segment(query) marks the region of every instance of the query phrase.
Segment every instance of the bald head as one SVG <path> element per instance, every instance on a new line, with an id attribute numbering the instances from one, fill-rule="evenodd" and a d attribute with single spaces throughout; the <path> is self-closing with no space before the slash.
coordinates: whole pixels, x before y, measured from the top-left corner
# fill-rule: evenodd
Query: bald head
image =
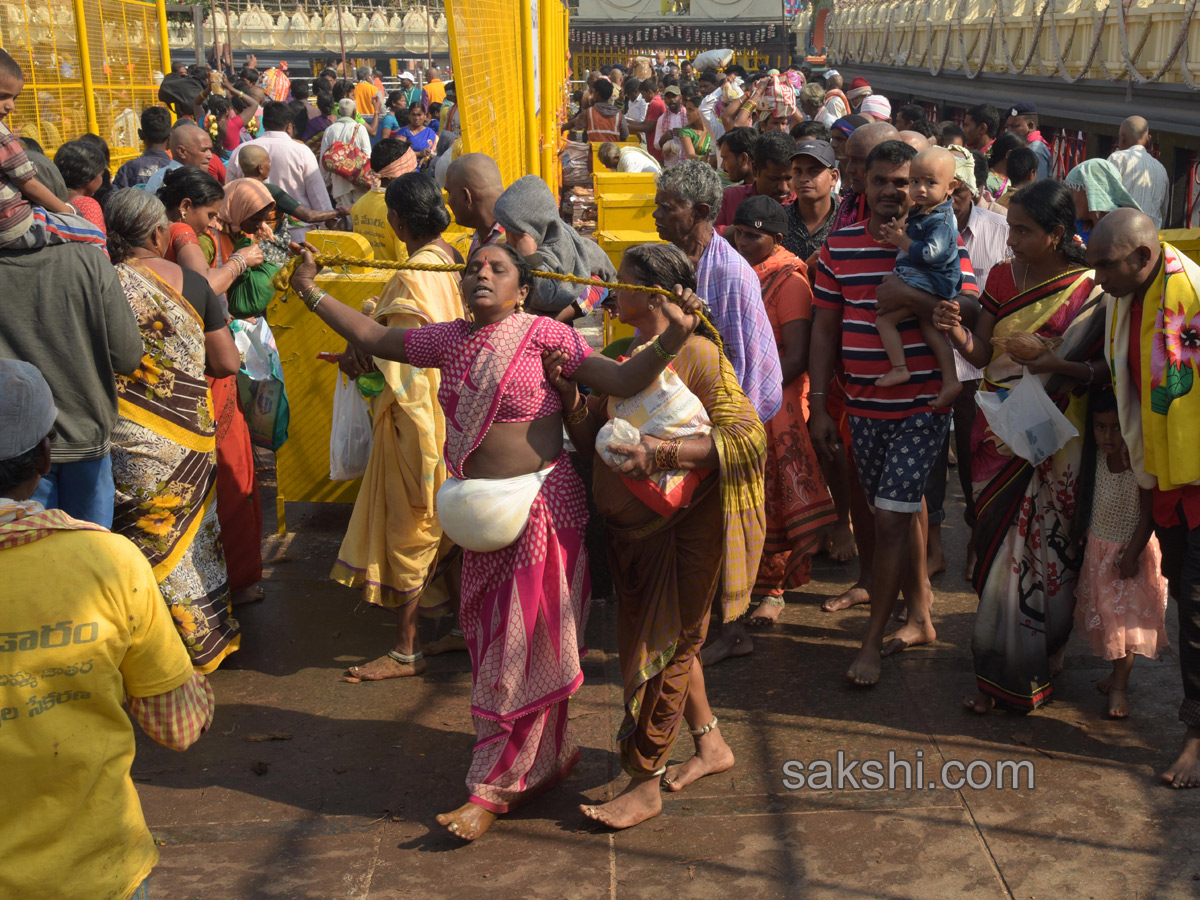
<path id="1" fill-rule="evenodd" d="M 495 222 L 493 210 L 496 200 L 505 191 L 501 174 L 495 160 L 483 153 L 469 153 L 455 158 L 447 169 L 445 185 L 449 205 L 456 222 L 461 226 L 481 230 L 490 229 Z"/>
<path id="2" fill-rule="evenodd" d="M 1124 150 L 1136 145 L 1146 145 L 1149 140 L 1149 122 L 1142 116 L 1132 116 L 1125 119 L 1120 126 L 1118 137 L 1119 149 Z"/>
<path id="3" fill-rule="evenodd" d="M 929 139 L 919 133 L 914 131 L 905 130 L 899 132 L 899 140 L 913 147 L 919 153 L 927 149 L 931 146 Z"/>
<path id="4" fill-rule="evenodd" d="M 198 126 L 190 123 L 179 125 L 173 129 L 169 141 L 169 147 L 173 159 L 183 165 L 206 169 L 211 161 L 212 149 L 211 139 L 207 132 Z"/>
<path id="5" fill-rule="evenodd" d="M 265 149 L 260 146 L 252 144 L 246 144 L 241 147 L 238 154 L 238 162 L 244 176 L 264 180 L 269 176 L 270 158 Z"/>
<path id="6" fill-rule="evenodd" d="M 864 194 L 866 190 L 866 160 L 871 151 L 881 143 L 891 140 L 899 140 L 899 132 L 892 124 L 884 122 L 875 122 L 860 126 L 851 134 L 845 146 L 846 160 L 846 169 L 845 174 L 852 190 L 857 193 Z"/>
<path id="7" fill-rule="evenodd" d="M 826 90 L 840 90 L 843 86 L 843 80 L 841 74 L 835 74 L 826 78 Z"/>
<path id="8" fill-rule="evenodd" d="M 1112 297 L 1122 297 L 1136 293 L 1141 300 L 1145 291 L 1156 275 L 1161 259 L 1161 245 L 1158 233 L 1151 218 L 1137 209 L 1121 208 L 1109 212 L 1097 223 L 1090 236 L 1087 247 L 1087 263 L 1096 271 L 1096 280 Z"/>

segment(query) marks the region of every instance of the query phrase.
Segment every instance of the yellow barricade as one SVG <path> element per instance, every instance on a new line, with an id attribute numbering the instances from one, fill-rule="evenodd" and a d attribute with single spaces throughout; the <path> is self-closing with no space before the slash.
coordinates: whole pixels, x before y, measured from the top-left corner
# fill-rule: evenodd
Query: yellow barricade
<path id="1" fill-rule="evenodd" d="M 629 247 L 647 243 L 657 243 L 662 242 L 656 231 L 643 231 L 622 230 L 610 232 L 602 231 L 597 233 L 598 242 L 613 263 L 614 268 L 619 269 L 623 254 Z M 605 310 L 604 321 L 604 340 L 606 345 L 617 339 L 634 335 L 634 331 L 632 327 L 619 322 L 615 316 Z"/>
<path id="2" fill-rule="evenodd" d="M 1160 239 L 1170 243 L 1195 262 L 1200 263 L 1200 227 L 1190 229 L 1177 229 L 1160 231 Z"/>

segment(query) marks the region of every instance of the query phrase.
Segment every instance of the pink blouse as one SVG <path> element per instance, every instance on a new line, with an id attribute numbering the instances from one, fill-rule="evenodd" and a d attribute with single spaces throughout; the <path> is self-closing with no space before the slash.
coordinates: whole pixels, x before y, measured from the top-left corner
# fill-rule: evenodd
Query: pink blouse
<path id="1" fill-rule="evenodd" d="M 591 348 L 572 327 L 544 317 L 518 359 L 513 360 L 511 377 L 505 383 L 493 421 L 502 423 L 530 421 L 562 411 L 561 398 L 545 377 L 541 351 L 548 349 L 561 351 L 568 356 L 563 368 L 564 374 L 571 375 L 591 352 Z M 410 366 L 443 369 L 438 400 L 445 409 L 450 405 L 448 401 L 467 376 L 477 353 L 495 352 L 487 337 L 500 323 L 482 327 L 471 333 L 471 323 L 461 320 L 431 324 L 406 332 L 405 347 Z"/>

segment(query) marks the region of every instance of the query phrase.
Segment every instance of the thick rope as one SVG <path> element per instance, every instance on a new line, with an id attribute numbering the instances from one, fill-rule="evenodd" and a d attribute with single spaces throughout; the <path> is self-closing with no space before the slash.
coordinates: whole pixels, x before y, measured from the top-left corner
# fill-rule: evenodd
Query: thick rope
<path id="1" fill-rule="evenodd" d="M 344 268 L 348 267 L 435 272 L 460 272 L 466 269 L 465 264 L 437 264 L 402 261 L 372 260 L 334 254 L 318 254 L 314 257 L 318 267 Z M 670 296 L 670 292 L 660 287 L 601 281 L 568 274 L 534 270 L 531 275 L 538 278 L 588 286 L 596 286 L 614 290 L 621 290 Z M 290 279 L 302 258 L 295 256 L 272 279 L 272 286 L 282 294 L 285 302 L 290 291 Z M 712 333 L 719 352 L 724 354 L 723 339 L 704 311 L 697 311 L 698 318 Z"/>

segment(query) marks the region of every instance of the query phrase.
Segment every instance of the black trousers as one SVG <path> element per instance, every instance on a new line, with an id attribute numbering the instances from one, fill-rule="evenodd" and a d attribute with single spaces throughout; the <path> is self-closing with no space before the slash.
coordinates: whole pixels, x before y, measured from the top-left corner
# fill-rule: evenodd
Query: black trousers
<path id="1" fill-rule="evenodd" d="M 973 527 L 975 522 L 970 459 L 970 439 L 977 408 L 975 398 L 979 380 L 962 381 L 962 390 L 953 407 L 955 448 L 957 456 L 957 470 L 966 505 L 966 523 Z M 947 438 L 928 478 L 924 494 L 928 510 L 930 525 L 941 525 L 946 517 L 944 506 L 947 487 L 948 456 L 950 437 L 948 432 Z"/>
<path id="2" fill-rule="evenodd" d="M 1156 529 L 1162 553 L 1162 570 L 1169 583 L 1170 591 L 1177 603 L 1179 624 L 1179 653 L 1184 692 L 1179 717 L 1188 727 L 1200 727 L 1200 522 Z"/>

